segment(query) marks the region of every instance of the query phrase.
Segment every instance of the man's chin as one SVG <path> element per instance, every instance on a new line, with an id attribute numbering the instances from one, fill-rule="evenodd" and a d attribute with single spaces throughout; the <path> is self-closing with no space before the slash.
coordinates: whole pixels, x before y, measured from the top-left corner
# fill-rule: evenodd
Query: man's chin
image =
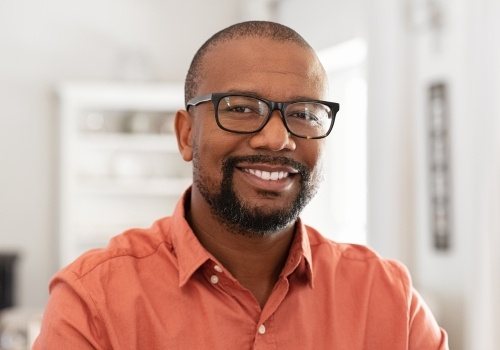
<path id="1" fill-rule="evenodd" d="M 294 223 L 300 211 L 298 207 L 288 202 L 285 206 L 279 198 L 267 200 L 257 197 L 243 201 L 232 191 L 224 196 L 220 195 L 210 195 L 206 196 L 211 208 L 212 212 L 222 220 L 232 232 L 248 236 L 259 237 L 267 236 L 285 229 Z"/>
<path id="2" fill-rule="evenodd" d="M 277 203 L 266 203 L 261 200 L 258 204 L 245 202 L 245 203 L 240 202 L 240 214 L 239 219 L 234 224 L 236 229 L 250 233 L 265 235 L 274 233 L 282 230 L 294 224 L 299 214 L 295 207 L 277 205 Z"/>
<path id="3" fill-rule="evenodd" d="M 294 224 L 295 220 L 290 221 L 288 220 L 284 221 L 278 217 L 271 215 L 257 215 L 253 216 L 251 221 L 241 222 L 235 223 L 233 222 L 228 225 L 231 230 L 236 233 L 246 236 L 255 237 L 262 237 L 271 236 L 286 229 Z"/>
<path id="4" fill-rule="evenodd" d="M 292 206 L 297 200 L 299 190 L 292 190 L 284 192 L 264 190 L 262 189 L 255 189 L 247 188 L 243 190 L 234 189 L 234 185 L 232 190 L 234 195 L 238 200 L 241 203 L 247 207 L 251 208 L 262 209 L 266 211 L 274 211 L 278 212 L 286 210 Z"/>
<path id="5" fill-rule="evenodd" d="M 271 199 L 267 201 L 262 199 L 255 203 L 244 202 L 243 205 L 244 210 L 252 216 L 258 218 L 274 218 L 284 216 L 291 216 L 294 209 L 288 205 L 284 206 L 279 203 L 277 203 Z"/>

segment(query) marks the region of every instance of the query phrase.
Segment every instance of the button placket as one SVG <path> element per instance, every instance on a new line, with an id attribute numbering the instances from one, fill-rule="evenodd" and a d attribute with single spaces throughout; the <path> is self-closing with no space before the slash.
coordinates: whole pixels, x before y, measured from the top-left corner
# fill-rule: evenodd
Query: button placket
<path id="1" fill-rule="evenodd" d="M 210 282 L 214 285 L 219 283 L 220 279 L 218 275 L 216 274 L 212 274 L 210 277 Z M 222 267 L 216 264 L 213 265 L 213 271 L 214 269 L 216 273 L 222 273 L 223 271 Z"/>
<path id="2" fill-rule="evenodd" d="M 211 275 L 210 278 L 210 282 L 215 285 L 216 284 L 219 282 L 219 277 L 216 275 Z"/>

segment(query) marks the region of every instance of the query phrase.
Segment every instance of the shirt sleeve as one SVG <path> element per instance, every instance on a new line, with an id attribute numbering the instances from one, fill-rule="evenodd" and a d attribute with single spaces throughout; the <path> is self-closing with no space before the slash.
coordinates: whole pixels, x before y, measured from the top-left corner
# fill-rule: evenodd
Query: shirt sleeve
<path id="1" fill-rule="evenodd" d="M 392 267 L 393 273 L 398 273 L 406 299 L 407 318 L 408 322 L 407 329 L 408 335 L 408 350 L 449 350 L 447 333 L 439 326 L 432 312 L 418 292 L 413 286 L 411 276 L 406 266 L 399 262 L 394 260 L 386 260 Z"/>
<path id="2" fill-rule="evenodd" d="M 40 333 L 33 346 L 32 350 L 59 349 L 86 350 L 93 349 L 97 350 L 112 349 L 105 341 L 105 338 L 102 333 L 103 331 L 102 322 L 91 298 L 85 290 L 77 277 L 60 275 L 53 280 L 50 286 L 50 296 L 44 314 Z M 66 272 L 68 275 L 72 272 Z"/>
<path id="3" fill-rule="evenodd" d="M 449 350 L 447 334 L 437 323 L 431 311 L 417 291 L 411 286 L 410 293 L 410 303 L 409 326 L 410 331 L 409 336 L 409 349 L 412 350 L 422 349 L 437 350 Z"/>

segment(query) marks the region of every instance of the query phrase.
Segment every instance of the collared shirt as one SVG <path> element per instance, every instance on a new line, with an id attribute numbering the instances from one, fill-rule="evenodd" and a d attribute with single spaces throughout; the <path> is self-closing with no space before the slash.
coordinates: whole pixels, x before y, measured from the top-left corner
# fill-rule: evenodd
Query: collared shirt
<path id="1" fill-rule="evenodd" d="M 172 217 L 159 220 L 149 229 L 133 229 L 113 238 L 107 248 L 88 252 L 55 276 L 50 285 L 50 298 L 44 314 L 41 332 L 33 349 L 67 350 L 100 349 L 104 350 L 153 349 L 280 349 L 393 350 L 414 349 L 437 350 L 448 349 L 446 333 L 439 328 L 430 311 L 413 287 L 407 269 L 397 262 L 383 259 L 366 247 L 332 242 L 322 237 L 317 231 L 298 222 L 294 239 L 285 265 L 268 301 L 262 309 L 254 296 L 235 279 L 228 270 L 201 245 L 184 217 L 184 202 L 180 200 Z"/>

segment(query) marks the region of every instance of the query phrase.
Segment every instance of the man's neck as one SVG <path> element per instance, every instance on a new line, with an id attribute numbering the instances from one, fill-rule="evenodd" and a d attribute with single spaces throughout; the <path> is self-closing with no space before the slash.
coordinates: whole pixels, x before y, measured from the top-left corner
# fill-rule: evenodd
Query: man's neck
<path id="1" fill-rule="evenodd" d="M 251 291 L 262 308 L 272 291 L 286 261 L 294 235 L 294 224 L 281 231 L 260 236 L 238 233 L 232 230 L 217 218 L 213 216 L 207 203 L 200 198 L 192 199 L 187 214 L 187 218 L 194 232 L 201 243 L 211 254 L 221 262 L 242 285 Z"/>

